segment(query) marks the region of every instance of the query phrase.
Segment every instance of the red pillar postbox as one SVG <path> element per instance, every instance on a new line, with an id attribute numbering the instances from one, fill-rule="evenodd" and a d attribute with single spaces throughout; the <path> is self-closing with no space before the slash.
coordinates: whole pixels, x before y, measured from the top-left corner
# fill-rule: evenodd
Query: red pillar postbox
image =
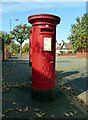
<path id="1" fill-rule="evenodd" d="M 29 66 L 32 66 L 32 29 L 30 29 L 30 33 L 28 34 L 30 34 L 29 37 L 30 35 L 29 42 Z"/>
<path id="2" fill-rule="evenodd" d="M 54 97 L 55 99 L 55 54 L 56 36 L 56 25 L 60 23 L 60 17 L 50 14 L 37 14 L 28 17 L 28 22 L 32 24 L 32 90 L 31 94 L 32 98 L 36 99 L 37 100 L 41 100 L 41 99 L 46 101 L 49 100 L 53 100 Z"/>

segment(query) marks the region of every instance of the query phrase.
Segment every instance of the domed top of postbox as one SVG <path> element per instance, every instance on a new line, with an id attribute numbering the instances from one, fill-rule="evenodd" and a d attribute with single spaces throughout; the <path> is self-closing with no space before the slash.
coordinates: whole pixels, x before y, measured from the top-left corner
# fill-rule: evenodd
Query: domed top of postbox
<path id="1" fill-rule="evenodd" d="M 42 23 L 43 22 L 44 24 L 44 22 L 48 23 L 46 22 L 56 25 L 60 23 L 60 17 L 59 17 L 55 15 L 49 14 L 34 14 L 36 15 L 32 15 L 28 17 L 28 22 L 32 24 L 34 23 L 37 24 L 41 22 Z"/>

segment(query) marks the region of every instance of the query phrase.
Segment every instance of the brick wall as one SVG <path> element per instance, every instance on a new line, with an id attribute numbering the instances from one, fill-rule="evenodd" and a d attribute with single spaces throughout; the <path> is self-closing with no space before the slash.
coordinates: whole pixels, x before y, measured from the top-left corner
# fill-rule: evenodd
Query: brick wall
<path id="1" fill-rule="evenodd" d="M 80 49 L 78 52 L 77 50 L 76 56 L 79 57 L 88 57 L 88 48 L 84 49 Z"/>
<path id="2" fill-rule="evenodd" d="M 56 54 L 56 56 L 75 56 L 77 54 L 73 53 L 60 53 Z"/>
<path id="3" fill-rule="evenodd" d="M 11 57 L 11 56 L 10 52 L 6 50 L 6 47 L 4 47 L 4 58 L 5 60 Z"/>

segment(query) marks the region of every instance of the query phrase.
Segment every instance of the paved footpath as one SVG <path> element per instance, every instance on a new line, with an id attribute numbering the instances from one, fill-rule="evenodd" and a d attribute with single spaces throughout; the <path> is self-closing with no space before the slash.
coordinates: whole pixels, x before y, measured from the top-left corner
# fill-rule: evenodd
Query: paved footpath
<path id="1" fill-rule="evenodd" d="M 66 57 L 64 56 L 60 57 L 62 56 L 56 58 L 56 77 L 57 85 L 62 92 L 64 92 L 64 94 L 67 94 L 65 95 L 73 99 L 75 103 L 79 103 L 77 104 L 76 104 L 79 108 L 80 106 L 80 108 L 83 113 L 87 112 L 86 113 L 88 117 L 88 85 L 87 87 L 88 81 L 88 70 L 87 72 L 88 68 L 87 68 L 88 66 L 87 65 L 88 59 L 75 57 L 76 56 L 72 56 Z"/>
<path id="2" fill-rule="evenodd" d="M 58 57 L 56 60 L 56 83 L 57 81 L 56 90 L 56 99 L 52 102 L 47 103 L 35 101 L 30 97 L 31 89 L 31 82 L 32 78 L 31 67 L 29 67 L 29 64 L 27 56 L 25 59 L 15 57 L 5 61 L 2 64 L 2 81 L 3 85 L 2 98 L 2 106 L 3 118 L 29 118 L 33 120 L 35 118 L 46 118 L 44 119 L 51 118 L 69 118 L 67 117 L 76 118 L 85 118 L 86 116 L 74 103 L 73 101 L 66 96 L 62 90 L 61 92 L 61 86 L 63 90 L 63 88 L 61 85 L 70 85 L 70 87 L 68 86 L 66 87 L 70 89 L 72 84 L 76 89 L 76 87 L 78 88 L 74 81 L 77 79 L 78 82 L 80 78 L 83 79 L 85 84 L 85 78 L 84 80 L 86 74 L 85 71 L 86 67 L 85 60 L 81 59 L 80 60 L 75 58 L 62 57 Z M 82 89 L 81 92 L 85 91 L 86 90 L 83 84 L 83 88 L 80 88 L 79 82 L 78 84 L 79 88 L 77 92 L 75 93 L 79 94 L 80 93 L 80 89 Z M 81 84 L 82 83 L 84 82 L 81 80 Z M 71 84 L 70 83 L 71 79 L 72 80 Z M 78 65 L 80 64 L 81 66 Z M 81 77 L 82 74 L 82 78 Z"/>

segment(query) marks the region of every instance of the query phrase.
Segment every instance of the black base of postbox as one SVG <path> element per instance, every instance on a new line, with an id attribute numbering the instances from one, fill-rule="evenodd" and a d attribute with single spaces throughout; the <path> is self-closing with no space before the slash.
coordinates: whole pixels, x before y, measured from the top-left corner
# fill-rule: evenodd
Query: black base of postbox
<path id="1" fill-rule="evenodd" d="M 31 67 L 32 66 L 32 62 L 29 62 L 29 66 Z"/>
<path id="2" fill-rule="evenodd" d="M 54 88 L 50 90 L 37 90 L 31 89 L 31 98 L 37 101 L 44 102 L 50 102 L 54 100 L 55 100 L 55 89 Z"/>

